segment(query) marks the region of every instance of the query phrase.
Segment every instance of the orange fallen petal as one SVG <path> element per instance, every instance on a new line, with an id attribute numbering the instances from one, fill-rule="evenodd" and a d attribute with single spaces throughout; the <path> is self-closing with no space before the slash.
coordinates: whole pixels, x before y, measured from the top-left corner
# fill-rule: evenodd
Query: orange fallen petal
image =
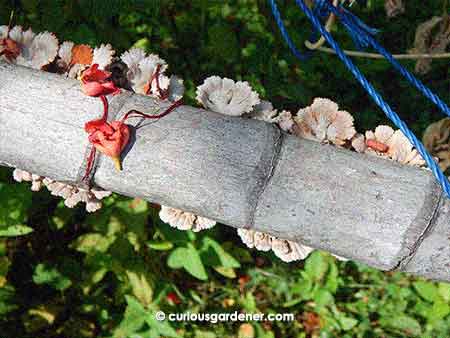
<path id="1" fill-rule="evenodd" d="M 83 45 L 75 45 L 72 49 L 72 56 L 71 63 L 72 65 L 76 64 L 89 65 L 92 63 L 93 59 L 93 51 L 91 47 L 87 45 L 81 44 Z"/>
<path id="2" fill-rule="evenodd" d="M 376 151 L 383 153 L 387 152 L 389 148 L 388 145 L 387 145 L 383 143 L 372 139 L 368 139 L 367 141 L 366 139 L 366 145 L 370 148 Z"/>

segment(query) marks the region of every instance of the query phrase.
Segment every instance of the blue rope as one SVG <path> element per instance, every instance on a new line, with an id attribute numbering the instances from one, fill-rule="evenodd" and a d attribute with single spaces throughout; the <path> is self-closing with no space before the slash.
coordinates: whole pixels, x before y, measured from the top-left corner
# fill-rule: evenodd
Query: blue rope
<path id="1" fill-rule="evenodd" d="M 334 13 L 342 22 L 349 32 L 353 32 L 352 36 L 357 35 L 359 39 L 363 39 L 368 47 L 370 45 L 388 60 L 399 73 L 403 76 L 438 107 L 446 115 L 450 116 L 450 109 L 446 103 L 444 102 L 425 85 L 406 69 L 382 46 L 373 37 L 373 30 L 369 31 L 365 28 L 361 29 L 362 22 L 355 16 L 343 8 L 336 8 L 326 0 L 318 0 L 326 3 L 328 9 Z"/>
<path id="2" fill-rule="evenodd" d="M 311 53 L 303 53 L 299 51 L 296 47 L 294 43 L 291 39 L 288 32 L 287 31 L 281 18 L 281 15 L 276 4 L 275 0 L 269 0 L 269 2 L 271 6 L 273 15 L 278 26 L 282 36 L 293 54 L 297 58 L 302 61 L 305 61 L 309 59 Z"/>
<path id="3" fill-rule="evenodd" d="M 344 52 L 333 38 L 330 33 L 326 31 L 319 19 L 308 7 L 303 0 L 295 0 L 297 4 L 306 15 L 313 25 L 326 40 L 346 66 L 375 102 L 384 112 L 389 119 L 399 128 L 424 159 L 436 178 L 439 182 L 447 196 L 450 197 L 450 183 L 438 165 L 422 144 L 398 115 L 384 100 L 381 96 L 351 60 Z M 339 9 L 333 6 L 326 0 L 315 0 L 320 5 L 325 5 L 338 16 L 349 31 L 354 41 L 361 47 L 371 45 L 387 58 L 392 63 L 394 67 L 443 111 L 448 115 L 449 109 L 445 103 L 398 63 L 386 50 L 373 39 L 374 30 L 364 24 L 355 16 L 349 15 L 340 7 Z M 277 8 L 273 0 L 268 1 L 273 3 L 272 8 Z M 278 18 L 281 19 L 278 11 Z"/>

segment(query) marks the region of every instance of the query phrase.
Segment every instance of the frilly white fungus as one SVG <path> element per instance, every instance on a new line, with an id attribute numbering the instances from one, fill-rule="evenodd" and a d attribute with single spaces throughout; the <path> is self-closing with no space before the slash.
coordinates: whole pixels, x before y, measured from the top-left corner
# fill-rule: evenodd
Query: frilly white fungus
<path id="1" fill-rule="evenodd" d="M 212 228 L 216 223 L 215 221 L 202 217 L 198 216 L 194 214 L 177 209 L 166 206 L 161 206 L 161 209 L 159 213 L 159 216 L 162 221 L 169 224 L 171 226 L 180 230 L 191 230 L 195 232 L 199 232 L 199 231 Z"/>
<path id="2" fill-rule="evenodd" d="M 346 111 L 339 110 L 338 104 L 328 99 L 320 98 L 316 98 L 310 106 L 299 110 L 297 114 L 294 118 L 295 123 L 294 132 L 297 136 L 324 143 L 332 143 L 339 146 L 344 144 L 356 134 L 356 131 L 353 125 L 353 117 Z"/>
<path id="3" fill-rule="evenodd" d="M 197 101 L 202 104 L 204 108 L 208 109 L 221 114 L 232 116 L 239 116 L 252 111 L 254 106 L 261 102 L 258 95 L 250 86 L 247 82 L 236 81 L 226 78 L 221 78 L 217 76 L 212 76 L 205 79 L 203 84 L 197 87 L 196 96 Z"/>

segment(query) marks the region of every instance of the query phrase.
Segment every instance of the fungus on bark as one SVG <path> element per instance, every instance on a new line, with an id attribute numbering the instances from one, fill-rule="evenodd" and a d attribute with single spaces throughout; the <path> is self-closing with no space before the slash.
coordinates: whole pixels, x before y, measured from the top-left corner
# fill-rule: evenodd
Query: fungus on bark
<path id="1" fill-rule="evenodd" d="M 198 102 L 205 108 L 221 114 L 232 116 L 240 116 L 246 113 L 250 113 L 255 105 L 261 102 L 258 95 L 255 91 L 253 91 L 248 82 L 235 81 L 227 78 L 221 78 L 217 76 L 212 76 L 205 79 L 203 84 L 197 87 L 196 96 Z"/>
<path id="2" fill-rule="evenodd" d="M 24 66 L 36 69 L 41 69 L 52 62 L 56 58 L 58 50 L 58 41 L 53 33 L 45 32 L 38 33 L 37 35 L 30 29 L 23 31 L 22 26 L 16 26 L 9 30 L 7 26 L 0 26 L 0 40 L 9 39 L 15 42 L 18 48 L 13 58 L 9 58 L 4 55 L 0 56 L 0 60 L 2 60 Z"/>
<path id="3" fill-rule="evenodd" d="M 161 206 L 161 209 L 159 213 L 159 216 L 162 221 L 169 224 L 171 226 L 180 230 L 191 230 L 195 232 L 199 232 L 199 231 L 212 228 L 216 223 L 215 221 L 208 219 L 204 217 L 198 216 L 192 213 L 173 208 L 166 206 Z"/>
<path id="4" fill-rule="evenodd" d="M 351 114 L 346 111 L 340 110 L 337 104 L 329 99 L 321 98 L 316 98 L 310 106 L 299 110 L 297 114 L 294 118 L 295 124 L 293 128 L 294 134 L 301 137 L 323 143 L 332 143 L 336 145 L 341 146 L 351 139 L 356 133 L 353 123 L 353 118 Z"/>

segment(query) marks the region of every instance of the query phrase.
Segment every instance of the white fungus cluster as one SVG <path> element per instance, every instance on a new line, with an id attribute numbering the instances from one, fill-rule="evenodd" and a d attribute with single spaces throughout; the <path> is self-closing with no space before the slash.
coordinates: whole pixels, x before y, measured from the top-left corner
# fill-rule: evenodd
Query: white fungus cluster
<path id="1" fill-rule="evenodd" d="M 99 64 L 99 69 L 103 70 L 112 63 L 115 52 L 110 44 L 101 44 L 100 46 L 93 49 L 86 45 L 75 45 L 75 43 L 71 41 L 66 41 L 61 44 L 58 53 L 59 58 L 58 63 L 59 68 L 63 70 L 68 77 L 73 78 L 77 78 L 84 69 L 94 64 Z"/>
<path id="2" fill-rule="evenodd" d="M 351 114 L 346 111 L 339 110 L 338 104 L 328 99 L 322 98 L 316 98 L 310 106 L 299 110 L 297 114 L 294 118 L 295 123 L 294 132 L 298 136 L 323 143 L 332 143 L 339 146 L 343 145 L 353 137 L 356 133 L 353 123 L 353 118 Z"/>
<path id="3" fill-rule="evenodd" d="M 101 200 L 106 197 L 110 196 L 111 192 L 98 189 L 84 189 L 66 183 L 55 181 L 51 179 L 36 175 L 20 169 L 15 169 L 13 173 L 14 179 L 19 182 L 31 182 L 32 184 L 31 190 L 38 191 L 44 186 L 55 196 L 62 197 L 65 201 L 64 203 L 67 207 L 72 208 L 82 202 L 86 204 L 86 210 L 89 212 L 94 212 L 100 209 L 102 206 Z"/>
<path id="4" fill-rule="evenodd" d="M 36 35 L 31 29 L 24 31 L 21 26 L 16 26 L 11 29 L 8 36 L 8 26 L 0 26 L 0 39 L 4 39 L 8 37 L 17 43 L 20 49 L 19 55 L 13 60 L 8 59 L 4 56 L 0 56 L 0 61 L 13 62 L 20 65 L 36 69 L 41 69 L 53 61 L 57 55 L 58 49 L 58 41 L 53 33 L 43 32 Z"/>
<path id="5" fill-rule="evenodd" d="M 250 113 L 255 105 L 261 102 L 258 95 L 247 82 L 236 81 L 226 78 L 221 78 L 217 76 L 212 76 L 205 79 L 203 84 L 197 87 L 196 96 L 197 101 L 206 109 L 222 114 L 232 116 L 240 116 L 246 113 Z"/>
<path id="6" fill-rule="evenodd" d="M 314 249 L 305 245 L 287 240 L 284 240 L 271 235 L 253 230 L 241 229 L 237 230 L 238 234 L 244 243 L 250 248 L 255 248 L 261 251 L 268 251 L 272 250 L 277 257 L 286 262 L 305 259 Z"/>
<path id="7" fill-rule="evenodd" d="M 158 98 L 165 98 L 165 95 L 171 101 L 176 101 L 182 98 L 184 94 L 184 87 L 183 80 L 173 75 L 169 78 L 165 73 L 168 67 L 167 62 L 155 54 L 146 55 L 146 54 L 141 48 L 133 48 L 121 55 L 121 59 L 128 67 L 127 78 L 134 92 Z"/>
<path id="8" fill-rule="evenodd" d="M 100 209 L 102 206 L 101 200 L 106 197 L 111 195 L 111 191 L 106 191 L 94 189 L 84 189 L 71 185 L 65 183 L 59 182 L 47 178 L 44 179 L 44 183 L 52 195 L 62 197 L 65 201 L 65 205 L 70 208 L 74 208 L 77 204 L 82 202 L 86 204 L 86 210 L 89 212 L 94 212 Z"/>
<path id="9" fill-rule="evenodd" d="M 216 223 L 215 221 L 187 212 L 177 209 L 166 206 L 161 206 L 161 209 L 159 213 L 159 216 L 162 221 L 169 224 L 171 226 L 180 230 L 191 230 L 195 232 L 212 228 Z"/>
<path id="10" fill-rule="evenodd" d="M 259 104 L 255 105 L 253 110 L 248 114 L 248 117 L 267 122 L 276 124 L 284 131 L 288 132 L 292 131 L 294 125 L 294 121 L 291 112 L 284 110 L 280 112 L 278 110 L 274 109 L 272 103 L 265 101 L 261 101 Z"/>
<path id="11" fill-rule="evenodd" d="M 389 126 L 381 125 L 376 128 L 375 131 L 367 131 L 364 136 L 360 134 L 352 141 L 352 145 L 355 150 L 359 152 L 382 157 L 393 160 L 406 165 L 421 166 L 425 166 L 426 163 L 422 157 L 409 141 L 403 133 L 399 130 L 394 131 L 394 129 Z"/>
<path id="12" fill-rule="evenodd" d="M 15 169 L 13 172 L 13 177 L 15 181 L 20 182 L 31 182 L 31 190 L 37 192 L 35 191 L 40 191 L 40 190 L 44 185 L 43 181 L 44 177 L 30 173 L 26 171 L 19 169 Z"/>

